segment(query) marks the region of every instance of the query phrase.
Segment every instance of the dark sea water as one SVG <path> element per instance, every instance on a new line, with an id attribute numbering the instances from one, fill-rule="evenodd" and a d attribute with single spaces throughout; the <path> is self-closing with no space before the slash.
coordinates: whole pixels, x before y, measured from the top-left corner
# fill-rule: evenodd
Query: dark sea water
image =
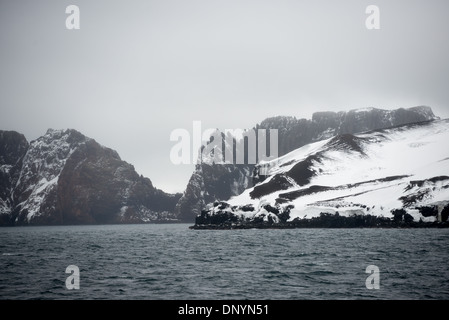
<path id="1" fill-rule="evenodd" d="M 308 229 L 276 230 L 190 230 L 187 224 L 161 224 L 157 225 L 119 225 L 0 228 L 0 299 L 235 299 L 449 299 L 449 229 Z M 65 282 L 70 273 L 64 273 L 68 265 L 77 265 L 80 271 L 80 288 L 68 291 Z M 369 274 L 365 273 L 367 265 L 376 265 L 379 269 L 380 289 L 367 289 L 365 282 Z"/>

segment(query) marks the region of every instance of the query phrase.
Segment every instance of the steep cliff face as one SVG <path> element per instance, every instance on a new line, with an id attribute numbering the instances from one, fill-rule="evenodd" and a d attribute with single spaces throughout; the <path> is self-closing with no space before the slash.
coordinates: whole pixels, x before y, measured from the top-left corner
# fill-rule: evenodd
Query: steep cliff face
<path id="1" fill-rule="evenodd" d="M 279 157 L 304 145 L 342 134 L 353 134 L 378 129 L 382 129 L 405 124 L 420 122 L 438 119 L 434 114 L 431 107 L 421 106 L 406 109 L 386 110 L 374 108 L 368 108 L 337 112 L 317 112 L 313 114 L 311 120 L 291 118 L 292 117 L 279 117 L 269 118 L 261 122 L 258 128 L 269 129 L 278 129 L 279 135 Z"/>
<path id="2" fill-rule="evenodd" d="M 268 172 L 266 179 L 239 195 L 228 200 L 211 204 L 196 218 L 196 228 L 270 227 L 449 227 L 449 179 L 448 172 L 449 150 L 445 146 L 449 138 L 449 120 L 432 121 L 399 126 L 387 129 L 370 131 L 354 135 L 350 134 L 343 134 L 301 147 L 273 161 L 264 163 Z"/>
<path id="3" fill-rule="evenodd" d="M 194 217 L 199 214 L 206 204 L 215 201 L 217 198 L 222 199 L 227 199 L 244 191 L 249 184 L 250 174 L 249 167 L 241 165 L 232 165 L 210 164 L 201 163 L 196 165 L 195 170 L 190 179 L 183 195 L 178 202 L 176 206 L 176 211 L 180 220 L 184 222 L 191 222 Z"/>
<path id="4" fill-rule="evenodd" d="M 12 190 L 18 179 L 23 158 L 27 150 L 29 145 L 25 137 L 20 133 L 13 131 L 0 131 L 0 224 L 2 224 L 2 220 L 6 218 L 11 211 L 13 206 L 13 201 L 11 197 Z"/>
<path id="5" fill-rule="evenodd" d="M 309 143 L 323 140 L 341 134 L 352 134 L 377 129 L 381 129 L 411 123 L 428 121 L 438 119 L 429 107 L 422 106 L 405 109 L 387 110 L 372 108 L 359 109 L 346 112 L 320 112 L 314 113 L 311 120 L 280 116 L 268 118 L 256 125 L 254 129 L 278 129 L 278 155 L 282 156 Z M 245 165 L 229 164 L 213 165 L 208 161 L 204 161 L 198 164 L 187 186 L 186 191 L 181 198 L 176 207 L 178 214 L 183 217 L 183 221 L 193 221 L 198 212 L 204 209 L 205 204 L 219 200 L 226 200 L 241 193 L 246 189 L 253 186 L 252 176 L 254 165 L 243 164 Z M 202 180 L 201 184 L 195 183 Z"/>
<path id="6" fill-rule="evenodd" d="M 9 209 L 2 212 L 2 223 L 9 225 L 40 224 L 82 224 L 105 223 L 136 223 L 158 221 L 175 221 L 174 207 L 180 196 L 167 194 L 153 187 L 151 181 L 137 174 L 133 166 L 121 160 L 116 151 L 105 147 L 75 130 L 50 130 L 45 135 L 30 143 L 22 157 L 15 165 L 15 180 L 11 178 L 10 189 L 1 188 L 9 200 Z"/>

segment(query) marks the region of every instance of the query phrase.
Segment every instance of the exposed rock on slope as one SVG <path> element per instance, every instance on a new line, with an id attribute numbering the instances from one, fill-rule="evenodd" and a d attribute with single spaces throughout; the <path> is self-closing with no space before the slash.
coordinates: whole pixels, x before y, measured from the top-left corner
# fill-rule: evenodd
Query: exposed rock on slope
<path id="1" fill-rule="evenodd" d="M 268 177 L 262 182 L 225 202 L 214 202 L 196 218 L 197 228 L 220 227 L 294 227 L 337 226 L 341 227 L 362 226 L 449 226 L 449 150 L 446 146 L 449 139 L 449 120 L 435 120 L 353 135 L 347 134 L 340 135 L 304 146 L 263 165 L 267 167 Z"/>
<path id="2" fill-rule="evenodd" d="M 9 167 L 10 177 L 2 188 L 3 208 L 1 212 L 1 224 L 6 225 L 45 224 L 86 224 L 109 223 L 136 223 L 160 221 L 175 221 L 174 207 L 180 196 L 168 194 L 153 187 L 151 181 L 137 174 L 133 166 L 121 160 L 116 151 L 102 146 L 92 139 L 86 137 L 75 130 L 50 130 L 45 135 L 27 145 L 22 140 L 22 146 L 11 160 L 7 153 L 0 158 L 2 171 Z M 10 148 L 3 140 L 1 150 Z M 2 131 L 2 136 L 8 134 Z"/>
<path id="3" fill-rule="evenodd" d="M 5 219 L 8 220 L 8 216 L 13 206 L 13 202 L 11 197 L 13 188 L 16 184 L 19 177 L 22 160 L 27 150 L 29 145 L 25 137 L 21 134 L 14 131 L 0 131 L 0 225 L 3 224 L 1 219 Z"/>
<path id="4" fill-rule="evenodd" d="M 359 109 L 346 112 L 320 112 L 314 113 L 311 120 L 292 117 L 274 117 L 266 119 L 256 126 L 255 129 L 278 129 L 278 155 L 283 156 L 291 151 L 310 143 L 330 138 L 337 135 L 360 133 L 368 130 L 381 129 L 405 124 L 438 119 L 429 107 L 421 106 L 407 109 L 387 110 L 372 108 Z M 196 215 L 209 203 L 216 201 L 226 200 L 241 193 L 246 189 L 253 186 L 252 174 L 254 166 L 249 164 L 238 164 L 214 165 L 209 161 L 203 161 L 197 165 L 188 184 L 185 192 L 175 208 L 184 221 L 193 222 Z M 275 182 L 279 184 L 289 183 L 283 177 L 277 177 Z M 302 175 L 307 174 L 301 170 Z"/>

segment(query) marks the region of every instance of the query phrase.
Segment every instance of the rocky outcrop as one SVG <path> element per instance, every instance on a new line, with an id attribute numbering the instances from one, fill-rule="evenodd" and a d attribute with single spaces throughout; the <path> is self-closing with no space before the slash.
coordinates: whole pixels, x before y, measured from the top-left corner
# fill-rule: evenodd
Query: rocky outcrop
<path id="1" fill-rule="evenodd" d="M 13 208 L 12 192 L 13 188 L 16 184 L 19 177 L 22 160 L 29 146 L 29 145 L 24 135 L 14 131 L 0 131 L 0 225 L 6 223 L 12 208 Z M 6 222 L 2 222 L 4 218 Z"/>
<path id="2" fill-rule="evenodd" d="M 241 194 L 226 201 L 218 201 L 209 204 L 196 218 L 194 229 L 251 228 L 349 227 L 449 227 L 449 177 L 447 173 L 449 151 L 445 146 L 449 138 L 449 120 L 436 120 L 355 134 L 343 134 L 299 148 L 278 159 L 261 164 L 268 167 L 266 180 L 246 190 Z"/>
<path id="3" fill-rule="evenodd" d="M 22 146 L 14 158 L 2 151 L 11 149 L 5 141 L 1 141 L 1 168 L 10 167 L 9 188 L 2 186 L 2 199 L 8 200 L 1 213 L 1 224 L 6 225 L 36 225 L 133 223 L 178 221 L 173 210 L 181 194 L 174 195 L 166 193 L 154 187 L 149 179 L 138 175 L 132 165 L 122 160 L 116 151 L 105 147 L 75 130 L 49 130 L 45 135 L 27 144 L 22 135 Z M 4 131 L 1 136 L 6 136 Z"/>
<path id="4" fill-rule="evenodd" d="M 234 195 L 239 194 L 249 185 L 250 173 L 248 166 L 236 165 L 206 164 L 201 163 L 196 165 L 195 170 L 191 177 L 184 193 L 176 205 L 176 211 L 180 220 L 184 222 L 192 222 L 193 217 L 197 216 L 207 203 L 213 202 L 217 199 L 227 199 Z"/>
<path id="5" fill-rule="evenodd" d="M 310 143 L 330 138 L 337 135 L 352 134 L 371 130 L 388 128 L 405 124 L 423 122 L 438 119 L 429 107 L 422 106 L 406 109 L 386 110 L 373 108 L 359 109 L 346 112 L 320 112 L 314 113 L 311 120 L 280 116 L 266 119 L 252 129 L 278 129 L 278 155 L 283 156 L 291 151 Z M 184 221 L 193 222 L 195 218 L 205 207 L 209 203 L 216 201 L 226 200 L 241 193 L 246 189 L 253 186 L 261 179 L 253 179 L 254 164 L 223 164 L 215 165 L 208 161 L 203 161 L 198 163 L 184 193 L 176 207 L 178 213 Z M 283 184 L 289 183 L 280 179 L 274 183 Z"/>
<path id="6" fill-rule="evenodd" d="M 268 221 L 260 220 L 254 220 L 242 222 L 230 213 L 223 213 L 213 219 L 208 216 L 206 211 L 197 217 L 195 225 L 189 227 L 190 229 L 203 230 L 249 229 L 282 229 L 305 228 L 449 228 L 449 221 L 439 222 L 440 221 L 426 222 L 421 220 L 417 222 L 408 214 L 403 215 L 396 213 L 396 218 L 394 219 L 372 215 L 368 215 L 340 216 L 338 213 L 334 214 L 323 212 L 317 217 L 313 217 L 309 219 L 296 219 L 292 221 L 282 221 L 276 222 L 272 220 Z"/>
<path id="7" fill-rule="evenodd" d="M 422 106 L 405 109 L 388 110 L 373 108 L 357 109 L 348 111 L 334 112 L 317 112 L 313 114 L 311 120 L 303 119 L 297 119 L 293 117 L 277 117 L 269 118 L 261 122 L 256 128 L 269 129 L 278 129 L 279 135 L 279 156 L 285 155 L 291 151 L 310 143 L 330 138 L 338 135 L 359 133 L 372 130 L 381 129 L 408 124 L 440 119 L 435 116 L 431 107 Z"/>

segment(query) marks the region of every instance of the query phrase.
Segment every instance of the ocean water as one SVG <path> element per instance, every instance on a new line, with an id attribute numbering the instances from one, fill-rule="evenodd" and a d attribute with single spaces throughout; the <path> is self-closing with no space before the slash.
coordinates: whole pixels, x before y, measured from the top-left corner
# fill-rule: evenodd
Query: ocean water
<path id="1" fill-rule="evenodd" d="M 190 230 L 187 224 L 155 224 L 151 225 L 120 225 L 25 227 L 0 228 L 0 299 L 158 299 L 180 300 L 189 299 L 252 299 L 295 300 L 321 299 L 449 299 L 449 273 L 447 267 L 449 259 L 449 229 L 305 229 L 269 230 Z M 65 272 L 68 265 L 76 265 L 79 269 L 79 289 L 67 289 L 66 280 L 71 274 Z M 367 289 L 366 280 L 371 275 L 365 271 L 370 264 L 379 268 L 379 289 Z"/>

